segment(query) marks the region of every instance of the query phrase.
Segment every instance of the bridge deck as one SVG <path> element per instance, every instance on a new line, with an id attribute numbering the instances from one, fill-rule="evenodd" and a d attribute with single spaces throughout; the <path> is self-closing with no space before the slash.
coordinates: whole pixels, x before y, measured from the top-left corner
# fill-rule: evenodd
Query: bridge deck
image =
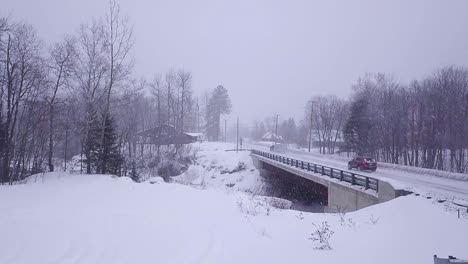
<path id="1" fill-rule="evenodd" d="M 256 150 L 252 150 L 252 154 L 257 156 L 261 160 L 280 169 L 282 169 L 320 184 L 327 186 L 329 181 L 342 184 L 345 186 L 354 188 L 357 190 L 365 192 L 376 196 L 379 190 L 379 180 L 374 178 L 359 174 L 341 170 L 337 168 L 322 165 L 286 157 L 278 154 Z"/>
<path id="2" fill-rule="evenodd" d="M 420 193 L 439 199 L 460 199 L 468 201 L 468 180 L 463 180 L 467 177 L 463 174 L 439 171 L 406 166 L 389 164 L 385 163 L 380 163 L 376 172 L 368 173 L 364 172 L 363 174 L 388 183 L 398 189 L 409 190 L 413 192 Z M 324 155 L 316 153 L 311 153 L 293 149 L 289 149 L 284 153 L 279 154 L 289 158 L 318 163 L 330 167 L 341 168 L 343 171 L 354 172 L 347 169 L 347 159 L 336 155 Z M 272 153 L 266 143 L 256 143 L 250 147 L 256 150 Z"/>

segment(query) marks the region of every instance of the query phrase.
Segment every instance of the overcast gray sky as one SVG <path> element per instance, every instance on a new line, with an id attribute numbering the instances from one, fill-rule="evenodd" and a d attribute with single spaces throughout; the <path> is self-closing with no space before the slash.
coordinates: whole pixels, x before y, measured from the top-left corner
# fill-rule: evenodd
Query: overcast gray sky
<path id="1" fill-rule="evenodd" d="M 144 76 L 151 79 L 155 72 L 164 72 L 170 68 L 182 68 L 192 71 L 194 90 L 199 93 L 222 84 L 229 90 L 233 104 L 233 116 L 239 115 L 244 122 L 280 114 L 280 119 L 290 116 L 302 119 L 303 107 L 310 96 L 318 94 L 336 94 L 344 98 L 350 95 L 352 82 L 367 72 L 381 72 L 392 73 L 402 82 L 424 77 L 440 66 L 455 64 L 465 66 L 468 62 L 468 1 L 395 0 L 387 1 L 306 1 L 260 1 L 244 0 L 226 1 L 204 0 L 192 1 L 120 0 L 121 7 L 134 24 L 136 42 L 134 47 L 136 67 L 135 76 Z M 66 33 L 74 32 L 80 25 L 94 17 L 104 16 L 107 6 L 107 0 L 0 0 L 0 15 L 8 15 L 35 25 L 40 37 L 48 44 L 61 39 Z"/>

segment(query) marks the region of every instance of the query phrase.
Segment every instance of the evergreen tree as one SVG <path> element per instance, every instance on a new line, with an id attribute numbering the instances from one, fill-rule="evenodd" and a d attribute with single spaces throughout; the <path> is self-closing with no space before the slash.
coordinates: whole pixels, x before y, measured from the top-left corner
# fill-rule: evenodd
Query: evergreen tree
<path id="1" fill-rule="evenodd" d="M 348 150 L 353 150 L 359 155 L 363 155 L 367 153 L 371 152 L 371 147 L 369 143 L 369 138 L 370 130 L 372 126 L 369 116 L 368 109 L 368 101 L 365 99 L 358 99 L 352 103 L 351 108 L 351 113 L 347 122 L 344 129 L 344 136 Z"/>
<path id="2" fill-rule="evenodd" d="M 94 108 L 88 106 L 87 119 L 85 126 L 84 136 L 85 136 L 83 144 L 83 153 L 85 156 L 86 173 L 90 174 L 94 171 L 96 171 L 97 165 L 99 158 L 99 154 L 100 128 L 101 124 L 98 117 L 97 112 Z"/>
<path id="3" fill-rule="evenodd" d="M 289 120 L 284 120 L 281 124 L 279 128 L 279 133 L 287 143 L 297 143 L 297 127 L 294 118 L 291 117 L 287 119 Z"/>
<path id="4" fill-rule="evenodd" d="M 222 114 L 230 114 L 232 106 L 227 89 L 222 86 L 223 85 L 218 85 L 212 93 L 208 103 L 206 111 L 207 129 L 207 135 L 209 140 L 215 141 L 219 140 L 220 132 L 220 118 Z"/>
<path id="5" fill-rule="evenodd" d="M 105 118 L 104 137 L 103 143 L 100 147 L 99 152 L 98 171 L 103 174 L 107 174 L 108 173 L 116 175 L 120 175 L 120 170 L 123 158 L 119 151 L 118 138 L 116 131 L 114 118 L 110 115 L 105 115 L 101 118 Z"/>
<path id="6" fill-rule="evenodd" d="M 290 143 L 295 143 L 297 138 L 297 127 L 294 118 L 292 118 L 292 117 L 288 119 L 288 130 L 287 136 L 289 144 Z"/>

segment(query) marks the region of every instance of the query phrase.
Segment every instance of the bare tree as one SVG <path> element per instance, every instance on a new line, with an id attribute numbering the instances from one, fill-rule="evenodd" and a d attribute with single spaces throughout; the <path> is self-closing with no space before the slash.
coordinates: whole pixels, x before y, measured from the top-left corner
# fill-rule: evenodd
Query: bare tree
<path id="1" fill-rule="evenodd" d="M 95 120 L 97 116 L 99 104 L 106 91 L 105 82 L 107 80 L 108 68 L 109 67 L 106 55 L 105 41 L 102 22 L 94 21 L 90 24 L 81 26 L 78 37 L 77 54 L 76 66 L 74 68 L 75 86 L 80 92 L 82 96 L 84 107 L 84 114 L 82 140 L 82 151 L 86 158 L 86 173 L 92 173 L 91 167 L 93 150 L 99 142 L 90 142 L 94 138 L 91 132 L 92 124 Z"/>
<path id="2" fill-rule="evenodd" d="M 165 84 L 167 91 L 167 122 L 168 126 L 170 124 L 171 114 L 171 107 L 173 108 L 173 102 L 172 93 L 172 89 L 174 85 L 175 79 L 175 74 L 173 70 L 171 70 L 165 74 Z M 176 120 L 175 115 L 175 114 L 173 114 L 174 116 L 174 125 Z M 173 109 L 173 113 L 174 113 L 174 109 Z"/>
<path id="3" fill-rule="evenodd" d="M 10 181 L 23 177 L 25 172 L 24 168 L 27 167 L 26 155 L 28 154 L 28 145 L 32 147 L 30 140 L 34 130 L 42 119 L 41 105 L 37 103 L 39 99 L 44 82 L 43 61 L 40 55 L 41 46 L 36 36 L 35 30 L 32 26 L 21 23 L 9 25 L 3 19 L 2 26 L 2 32 L 0 32 L 0 61 L 2 72 L 0 87 L 0 179 L 1 182 Z M 33 115 L 34 111 L 37 115 Z"/>
<path id="4" fill-rule="evenodd" d="M 368 141 L 360 144 L 369 146 L 368 153 L 385 162 L 460 172 L 465 172 L 467 164 L 465 158 L 467 152 L 468 128 L 467 118 L 468 92 L 468 70 L 460 67 L 450 66 L 436 71 L 430 76 L 420 81 L 414 81 L 407 87 L 396 82 L 393 77 L 383 74 L 369 74 L 358 80 L 354 87 L 353 105 L 365 100 L 367 105 L 366 118 L 370 125 L 367 130 L 369 134 Z"/>
<path id="5" fill-rule="evenodd" d="M 131 71 L 132 64 L 129 60 L 129 54 L 134 43 L 133 30 L 127 17 L 121 17 L 120 11 L 120 7 L 115 0 L 109 0 L 109 11 L 106 17 L 104 28 L 105 37 L 104 42 L 109 66 L 108 70 L 107 91 L 107 98 L 103 115 L 101 131 L 100 149 L 103 149 L 105 136 L 106 124 L 106 120 L 110 118 L 110 112 L 111 94 L 114 87 L 127 78 Z M 101 173 L 106 174 L 106 160 L 101 160 Z"/>
<path id="6" fill-rule="evenodd" d="M 190 96 L 191 82 L 192 77 L 191 73 L 183 70 L 181 70 L 177 73 L 178 81 L 178 86 L 180 87 L 181 91 L 181 101 L 180 122 L 180 131 L 184 131 L 184 113 L 185 115 L 184 108 L 184 102 L 186 103 L 192 98 L 186 98 Z"/>
<path id="7" fill-rule="evenodd" d="M 162 115 L 161 106 L 162 92 L 163 94 L 162 88 L 163 88 L 161 75 L 160 74 L 156 74 L 153 79 L 153 81 L 150 85 L 151 89 L 151 92 L 156 99 L 157 106 L 157 110 L 158 120 L 157 124 L 159 127 L 162 123 Z"/>
<path id="8" fill-rule="evenodd" d="M 48 64 L 51 86 L 51 94 L 47 99 L 49 107 L 49 139 L 48 162 L 49 171 L 54 171 L 54 167 L 52 163 L 53 152 L 54 122 L 54 111 L 56 100 L 58 90 L 66 84 L 72 73 L 75 53 L 75 40 L 72 38 L 67 38 L 63 41 L 58 43 L 51 49 Z"/>
<path id="9" fill-rule="evenodd" d="M 325 154 L 334 154 L 336 146 L 338 140 L 342 140 L 342 130 L 347 117 L 347 103 L 343 100 L 335 96 L 330 95 L 328 96 L 314 96 L 309 101 L 305 113 L 305 119 L 307 122 L 311 122 L 318 140 L 320 153 Z M 312 115 L 310 113 L 312 108 L 310 105 L 313 101 L 315 105 Z M 313 116 L 312 120 L 308 117 Z"/>

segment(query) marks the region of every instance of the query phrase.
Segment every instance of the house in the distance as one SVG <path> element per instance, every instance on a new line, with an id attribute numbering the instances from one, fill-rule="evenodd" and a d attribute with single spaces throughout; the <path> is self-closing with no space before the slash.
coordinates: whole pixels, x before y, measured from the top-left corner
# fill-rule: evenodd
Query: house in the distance
<path id="1" fill-rule="evenodd" d="M 263 135 L 261 140 L 264 141 L 275 142 L 279 143 L 283 142 L 283 137 L 275 133 L 270 131 Z"/>
<path id="2" fill-rule="evenodd" d="M 167 125 L 161 125 L 161 126 L 145 130 L 138 133 L 137 134 L 138 139 L 136 144 L 147 145 L 168 145 L 177 144 L 179 145 L 192 143 L 197 141 L 196 137 L 194 137 L 186 133 L 180 132 L 176 130 L 173 126 Z"/>
<path id="3" fill-rule="evenodd" d="M 197 140 L 195 141 L 202 142 L 206 140 L 206 135 L 203 133 L 197 133 L 187 132 L 186 134 L 191 136 Z"/>

